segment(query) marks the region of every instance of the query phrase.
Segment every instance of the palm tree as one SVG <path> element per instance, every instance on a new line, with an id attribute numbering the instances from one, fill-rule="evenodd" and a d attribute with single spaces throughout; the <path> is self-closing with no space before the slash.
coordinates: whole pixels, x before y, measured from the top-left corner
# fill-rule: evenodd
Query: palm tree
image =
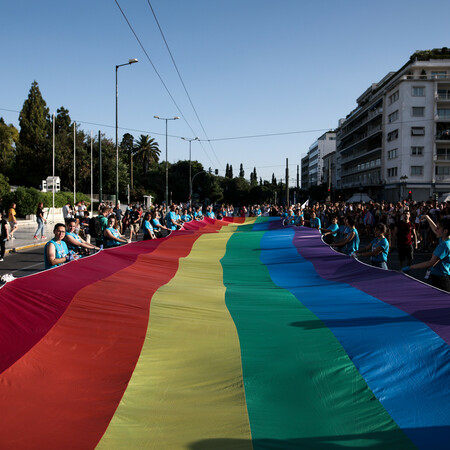
<path id="1" fill-rule="evenodd" d="M 159 144 L 155 140 L 148 135 L 140 135 L 136 148 L 136 155 L 138 159 L 142 162 L 142 166 L 145 174 L 147 174 L 150 163 L 158 163 L 160 154 Z"/>

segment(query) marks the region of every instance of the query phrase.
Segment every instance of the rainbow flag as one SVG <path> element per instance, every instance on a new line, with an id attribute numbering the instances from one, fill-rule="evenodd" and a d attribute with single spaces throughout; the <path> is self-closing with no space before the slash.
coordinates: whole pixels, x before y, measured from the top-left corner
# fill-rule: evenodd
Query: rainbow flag
<path id="1" fill-rule="evenodd" d="M 373 268 L 331 250 L 314 230 L 301 227 L 284 228 L 277 217 L 198 221 L 162 240 L 140 242 L 109 250 L 57 268 L 7 283 L 0 291 L 0 449 L 204 449 L 393 448 L 448 448 L 450 435 L 450 308 L 449 295 L 399 273 Z"/>

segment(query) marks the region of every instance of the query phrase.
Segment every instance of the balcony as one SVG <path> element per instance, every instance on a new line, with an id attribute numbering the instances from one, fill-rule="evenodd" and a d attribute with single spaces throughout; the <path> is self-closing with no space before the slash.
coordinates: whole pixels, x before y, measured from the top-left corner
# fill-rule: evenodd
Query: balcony
<path id="1" fill-rule="evenodd" d="M 382 132 L 382 127 L 383 126 L 379 125 L 378 126 L 374 126 L 367 130 L 367 132 L 363 134 L 358 136 L 357 140 L 354 142 L 349 143 L 346 147 L 341 150 L 340 151 L 341 154 L 348 151 L 350 148 L 354 147 L 369 138 L 377 134 Z"/>
<path id="2" fill-rule="evenodd" d="M 368 149 L 355 153 L 351 153 L 353 154 L 347 156 L 347 155 L 341 157 L 341 161 L 340 162 L 342 165 L 349 162 L 354 161 L 356 161 L 364 157 L 369 157 L 379 152 L 381 152 L 381 147 L 376 147 L 378 148 L 368 150 Z"/>
<path id="3" fill-rule="evenodd" d="M 436 96 L 437 100 L 440 101 L 450 101 L 450 92 L 445 92 L 447 93 L 438 93 Z"/>

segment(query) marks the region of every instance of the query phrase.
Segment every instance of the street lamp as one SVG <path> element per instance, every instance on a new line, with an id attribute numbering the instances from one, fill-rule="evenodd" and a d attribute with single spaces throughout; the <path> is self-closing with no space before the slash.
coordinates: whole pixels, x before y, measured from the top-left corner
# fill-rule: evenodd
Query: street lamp
<path id="1" fill-rule="evenodd" d="M 183 137 L 181 138 L 189 142 L 189 201 L 191 206 L 192 198 L 192 189 L 191 170 L 191 142 L 195 140 L 199 140 L 199 138 L 197 137 L 191 139 Z"/>
<path id="2" fill-rule="evenodd" d="M 168 210 L 168 121 L 171 120 L 177 120 L 181 118 L 177 116 L 176 116 L 172 118 L 163 118 L 158 116 L 154 116 L 154 118 L 161 120 L 165 120 L 166 124 L 166 162 L 165 166 L 166 178 L 165 195 L 166 207 L 166 213 Z"/>
<path id="3" fill-rule="evenodd" d="M 115 135 L 116 151 L 116 205 L 119 200 L 118 194 L 119 196 L 119 163 L 118 140 L 118 68 L 124 66 L 139 62 L 137 58 L 132 58 L 134 59 L 129 59 L 128 63 L 117 65 L 115 66 L 116 82 L 116 131 Z"/>

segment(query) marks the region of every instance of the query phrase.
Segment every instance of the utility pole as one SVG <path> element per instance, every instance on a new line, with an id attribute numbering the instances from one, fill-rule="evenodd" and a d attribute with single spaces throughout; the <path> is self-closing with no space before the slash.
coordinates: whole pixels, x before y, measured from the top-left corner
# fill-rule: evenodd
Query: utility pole
<path id="1" fill-rule="evenodd" d="M 289 206 L 289 171 L 288 162 L 288 158 L 286 158 L 286 204 L 288 208 Z"/>
<path id="2" fill-rule="evenodd" d="M 102 192 L 102 155 L 101 138 L 101 134 L 100 129 L 98 133 L 99 143 L 99 201 L 100 203 L 103 201 Z"/>

